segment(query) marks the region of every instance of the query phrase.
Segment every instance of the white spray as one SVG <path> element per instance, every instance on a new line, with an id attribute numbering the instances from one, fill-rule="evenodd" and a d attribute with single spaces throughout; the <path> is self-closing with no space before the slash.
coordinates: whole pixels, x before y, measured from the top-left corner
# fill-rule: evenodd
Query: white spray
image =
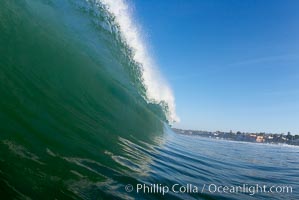
<path id="1" fill-rule="evenodd" d="M 176 121 L 177 123 L 180 119 L 176 116 L 175 107 L 175 102 L 173 94 L 171 90 L 164 80 L 155 66 L 148 52 L 145 44 L 136 25 L 133 21 L 131 15 L 128 5 L 124 0 L 98 0 L 104 5 L 105 5 L 109 12 L 115 17 L 115 21 L 118 25 L 121 33 L 121 37 L 125 40 L 127 44 L 133 51 L 133 58 L 136 62 L 141 64 L 142 70 L 142 76 L 146 90 L 146 94 L 148 99 L 156 103 L 163 101 L 167 103 L 169 108 L 168 119 L 171 123 Z"/>

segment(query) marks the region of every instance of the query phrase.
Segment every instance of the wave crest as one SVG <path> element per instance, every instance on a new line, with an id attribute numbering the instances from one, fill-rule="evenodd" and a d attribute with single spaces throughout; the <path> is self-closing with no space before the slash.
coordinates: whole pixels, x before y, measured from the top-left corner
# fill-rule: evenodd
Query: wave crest
<path id="1" fill-rule="evenodd" d="M 142 81 L 146 90 L 146 100 L 150 102 L 160 104 L 163 108 L 168 119 L 170 123 L 176 122 L 180 121 L 175 111 L 175 101 L 174 96 L 172 91 L 166 82 L 161 75 L 154 63 L 141 36 L 140 31 L 137 27 L 136 23 L 132 19 L 130 10 L 128 5 L 125 0 L 97 0 L 98 3 L 102 4 L 105 8 L 113 17 L 114 21 L 117 25 L 119 29 L 120 34 L 122 38 L 126 44 L 132 51 L 132 56 L 134 60 L 138 64 L 141 69 L 142 73 Z"/>

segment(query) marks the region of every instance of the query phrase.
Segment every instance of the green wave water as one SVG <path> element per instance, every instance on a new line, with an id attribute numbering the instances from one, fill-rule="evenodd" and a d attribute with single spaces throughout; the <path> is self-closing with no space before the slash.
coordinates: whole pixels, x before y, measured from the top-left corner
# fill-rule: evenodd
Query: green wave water
<path id="1" fill-rule="evenodd" d="M 134 46 L 138 36 L 126 14 L 124 18 L 118 18 L 118 8 L 125 8 L 123 1 L 69 0 L 0 0 L 0 184 L 0 199 L 193 199 L 298 199 L 299 148 L 291 147 L 251 144 L 203 139 L 173 133 L 167 124 L 175 119 L 173 99 L 164 84 L 151 85 L 151 71 L 147 68 L 148 62 L 141 46 Z M 252 196 L 247 193 L 232 194 L 212 193 L 200 188 L 207 184 L 228 185 L 257 184 L 294 186 L 293 192 L 276 194 L 258 193 Z M 136 184 L 159 184 L 170 187 L 175 184 L 182 186 L 193 184 L 201 189 L 198 193 L 183 192 L 179 193 L 171 192 L 164 194 L 152 192 L 136 192 Z M 134 191 L 125 191 L 129 183 Z M 161 90 L 166 92 L 160 95 Z"/>
<path id="2" fill-rule="evenodd" d="M 114 174 L 110 167 L 123 168 L 116 165 L 107 152 L 117 153 L 121 149 L 117 143 L 118 138 L 134 137 L 140 140 L 147 140 L 163 132 L 163 122 L 167 121 L 161 105 L 148 103 L 144 98 L 146 92 L 141 80 L 141 72 L 136 63 L 131 59 L 130 50 L 120 38 L 118 31 L 109 29 L 115 29 L 108 13 L 96 4 L 79 1 L 12 0 L 14 1 L 1 1 L 0 14 L 0 126 L 0 164 L 0 174 L 1 194 L 8 197 L 21 197 L 28 196 L 38 199 L 45 198 L 45 193 L 50 198 L 63 198 L 76 196 L 66 188 L 64 181 L 74 176 L 88 177 L 96 183 L 108 181 L 105 172 Z M 90 161 L 90 166 L 99 164 L 100 172 L 91 172 L 81 167 L 72 168 L 72 163 Z M 60 154 L 60 159 L 54 154 Z"/>

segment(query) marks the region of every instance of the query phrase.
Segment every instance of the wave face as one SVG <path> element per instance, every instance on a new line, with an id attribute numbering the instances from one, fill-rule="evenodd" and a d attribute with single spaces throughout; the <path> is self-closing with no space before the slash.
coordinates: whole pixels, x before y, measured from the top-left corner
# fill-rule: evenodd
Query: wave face
<path id="1" fill-rule="evenodd" d="M 30 0 L 13 0 L 9 1 L 1 1 L 0 12 L 0 133 L 0 197 L 43 199 L 46 195 L 51 199 L 95 198 L 94 191 L 104 199 L 111 197 L 122 197 L 122 182 L 130 177 L 126 172 L 129 159 L 121 156 L 123 151 L 118 141 L 130 138 L 142 142 L 149 141 L 153 142 L 153 138 L 164 133 L 165 123 L 175 120 L 173 97 L 167 86 L 153 80 L 156 73 L 149 60 L 144 46 L 126 8 L 121 7 L 120 12 L 125 12 L 124 17 L 120 16 L 112 1 L 94 1 L 76 0 L 72 1 Z M 126 6 L 123 1 L 119 1 L 121 6 Z"/>

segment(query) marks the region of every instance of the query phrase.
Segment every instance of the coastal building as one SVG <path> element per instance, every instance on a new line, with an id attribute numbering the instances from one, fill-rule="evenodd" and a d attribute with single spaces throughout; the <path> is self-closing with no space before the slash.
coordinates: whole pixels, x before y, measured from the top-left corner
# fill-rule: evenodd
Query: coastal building
<path id="1" fill-rule="evenodd" d="M 262 136 L 257 136 L 256 138 L 256 142 L 261 143 L 265 141 L 264 137 Z"/>

